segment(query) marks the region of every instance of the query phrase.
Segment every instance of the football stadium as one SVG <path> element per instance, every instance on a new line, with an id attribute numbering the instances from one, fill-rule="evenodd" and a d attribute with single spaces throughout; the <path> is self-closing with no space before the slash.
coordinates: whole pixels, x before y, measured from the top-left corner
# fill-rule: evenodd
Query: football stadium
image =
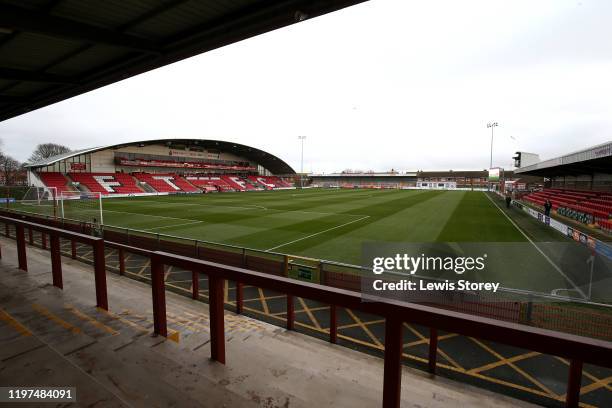
<path id="1" fill-rule="evenodd" d="M 46 155 L 1 173 L 0 203 L 0 403 L 14 406 L 19 399 L 37 406 L 51 402 L 77 406 L 346 407 L 399 406 L 612 407 L 612 140 L 541 160 L 537 153 L 506 151 L 512 168 L 493 167 L 493 136 L 491 132 L 491 167 L 484 169 L 308 172 L 295 170 L 285 148 L 263 148 L 256 138 L 249 145 L 205 137 L 144 138 Z M 0 83 L 0 120 L 5 120 L 188 57 L 349 6 L 360 1 L 279 2 L 201 7 L 178 0 L 157 5 L 128 1 L 129 7 L 57 8 L 72 2 L 60 1 L 55 6 L 0 4 L 0 55 L 25 61 L 24 52 L 42 49 L 75 72 L 87 65 L 74 79 L 46 71 L 55 65 L 0 67 L 0 80 L 9 83 L 5 97 Z M 73 61 L 56 37 L 84 42 L 74 53 L 91 59 Z M 417 151 L 433 160 L 437 152 Z M 347 157 L 337 152 L 338 168 Z M 3 49 L 14 40 L 21 46 Z"/>

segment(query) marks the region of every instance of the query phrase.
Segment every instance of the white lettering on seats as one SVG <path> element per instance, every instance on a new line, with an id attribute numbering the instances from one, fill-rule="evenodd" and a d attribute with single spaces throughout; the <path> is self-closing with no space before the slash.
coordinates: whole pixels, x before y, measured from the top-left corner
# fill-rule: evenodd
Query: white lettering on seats
<path id="1" fill-rule="evenodd" d="M 114 193 L 116 192 L 114 188 L 112 187 L 117 187 L 122 185 L 111 175 L 96 175 L 98 176 L 93 176 L 93 177 L 97 183 L 103 187 L 106 191 L 110 193 Z"/>
<path id="2" fill-rule="evenodd" d="M 174 178 L 171 176 L 154 176 L 153 179 L 157 180 L 161 180 L 165 182 L 172 188 L 177 191 L 181 191 L 181 190 L 177 185 L 173 183 Z"/>

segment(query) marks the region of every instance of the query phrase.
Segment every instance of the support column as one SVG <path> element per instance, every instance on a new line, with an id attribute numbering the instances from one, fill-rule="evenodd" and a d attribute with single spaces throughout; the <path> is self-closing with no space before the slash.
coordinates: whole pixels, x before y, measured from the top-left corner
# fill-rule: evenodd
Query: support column
<path id="1" fill-rule="evenodd" d="M 167 337 L 166 303 L 165 300 L 164 264 L 161 260 L 158 255 L 152 255 L 151 260 L 151 275 L 152 297 L 153 310 L 154 328 L 154 333 L 162 336 Z"/>
<path id="2" fill-rule="evenodd" d="M 16 235 L 18 258 L 18 265 L 19 269 L 26 271 L 28 270 L 27 262 L 26 247 L 24 228 L 23 225 L 16 224 Z M 8 223 L 7 226 L 8 229 Z"/>
<path id="3" fill-rule="evenodd" d="M 403 340 L 402 331 L 402 321 L 396 318 L 387 317 L 385 323 L 385 340 L 384 363 L 383 401 L 383 408 L 399 408 L 401 395 L 401 374 L 402 364 L 401 364 Z"/>
<path id="4" fill-rule="evenodd" d="M 243 313 L 244 293 L 243 283 L 241 282 L 236 282 L 236 312 L 237 314 L 241 314 Z"/>
<path id="5" fill-rule="evenodd" d="M 224 321 L 224 280 L 210 275 L 208 276 L 209 282 L 209 308 L 211 331 L 211 359 L 215 360 L 225 365 L 225 344 Z"/>
<path id="6" fill-rule="evenodd" d="M 104 242 L 101 238 L 93 243 L 94 271 L 95 277 L 96 301 L 97 307 L 108 310 L 107 288 L 106 279 L 105 265 Z"/>
<path id="7" fill-rule="evenodd" d="M 436 374 L 437 351 L 438 337 L 438 333 L 437 328 L 430 327 L 430 331 L 429 346 L 429 352 L 428 369 L 431 374 Z"/>
<path id="8" fill-rule="evenodd" d="M 60 239 L 58 235 L 50 235 L 51 254 L 52 276 L 54 286 L 63 289 L 62 267 L 61 262 L 61 256 Z"/>
<path id="9" fill-rule="evenodd" d="M 582 370 L 583 365 L 582 361 L 576 360 L 571 360 L 570 363 L 566 399 L 566 408 L 576 408 L 579 406 Z"/>
<path id="10" fill-rule="evenodd" d="M 199 272 L 194 270 L 193 272 L 192 270 L 192 299 L 197 300 L 199 299 Z"/>
<path id="11" fill-rule="evenodd" d="M 125 273 L 125 262 L 124 251 L 123 249 L 119 249 L 118 251 L 119 265 L 119 273 L 120 275 L 124 275 Z"/>
<path id="12" fill-rule="evenodd" d="M 335 305 L 330 305 L 330 342 L 336 345 L 337 341 L 337 306 Z"/>
<path id="13" fill-rule="evenodd" d="M 286 326 L 287 330 L 294 330 L 294 321 L 295 317 L 294 302 L 294 298 L 293 296 L 288 294 L 287 297 L 286 310 L 287 308 L 287 319 Z"/>

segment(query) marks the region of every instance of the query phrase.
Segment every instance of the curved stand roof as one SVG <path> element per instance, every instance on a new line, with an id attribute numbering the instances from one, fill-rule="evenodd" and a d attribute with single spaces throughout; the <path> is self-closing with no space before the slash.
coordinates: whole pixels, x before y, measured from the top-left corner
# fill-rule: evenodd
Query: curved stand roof
<path id="1" fill-rule="evenodd" d="M 195 146 L 206 149 L 214 149 L 225 152 L 229 152 L 245 158 L 253 162 L 260 164 L 274 174 L 295 174 L 295 171 L 284 161 L 276 156 L 259 149 L 237 143 L 216 140 L 202 139 L 158 139 L 130 142 L 110 145 L 79 150 L 50 157 L 34 163 L 29 163 L 25 166 L 33 169 L 50 165 L 63 160 L 79 155 L 110 149 L 116 149 L 134 145 L 142 147 L 148 145 L 164 144 L 171 148 L 172 145 L 191 146 Z"/>

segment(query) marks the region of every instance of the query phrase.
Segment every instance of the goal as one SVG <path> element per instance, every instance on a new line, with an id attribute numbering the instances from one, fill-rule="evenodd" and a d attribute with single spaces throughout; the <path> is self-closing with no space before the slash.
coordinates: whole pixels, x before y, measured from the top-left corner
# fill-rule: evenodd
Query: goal
<path id="1" fill-rule="evenodd" d="M 52 216 L 57 217 L 57 209 L 58 195 L 56 187 L 30 187 L 17 202 L 20 204 L 19 209 L 23 211 Z"/>
<path id="2" fill-rule="evenodd" d="M 29 203 L 39 205 L 44 205 L 55 202 L 57 195 L 57 187 L 30 187 L 25 193 L 21 199 L 21 203 Z"/>
<path id="3" fill-rule="evenodd" d="M 60 217 L 64 219 L 78 220 L 96 225 L 103 225 L 104 221 L 103 217 L 102 194 L 98 192 L 76 192 L 64 191 L 60 193 L 59 201 Z"/>

